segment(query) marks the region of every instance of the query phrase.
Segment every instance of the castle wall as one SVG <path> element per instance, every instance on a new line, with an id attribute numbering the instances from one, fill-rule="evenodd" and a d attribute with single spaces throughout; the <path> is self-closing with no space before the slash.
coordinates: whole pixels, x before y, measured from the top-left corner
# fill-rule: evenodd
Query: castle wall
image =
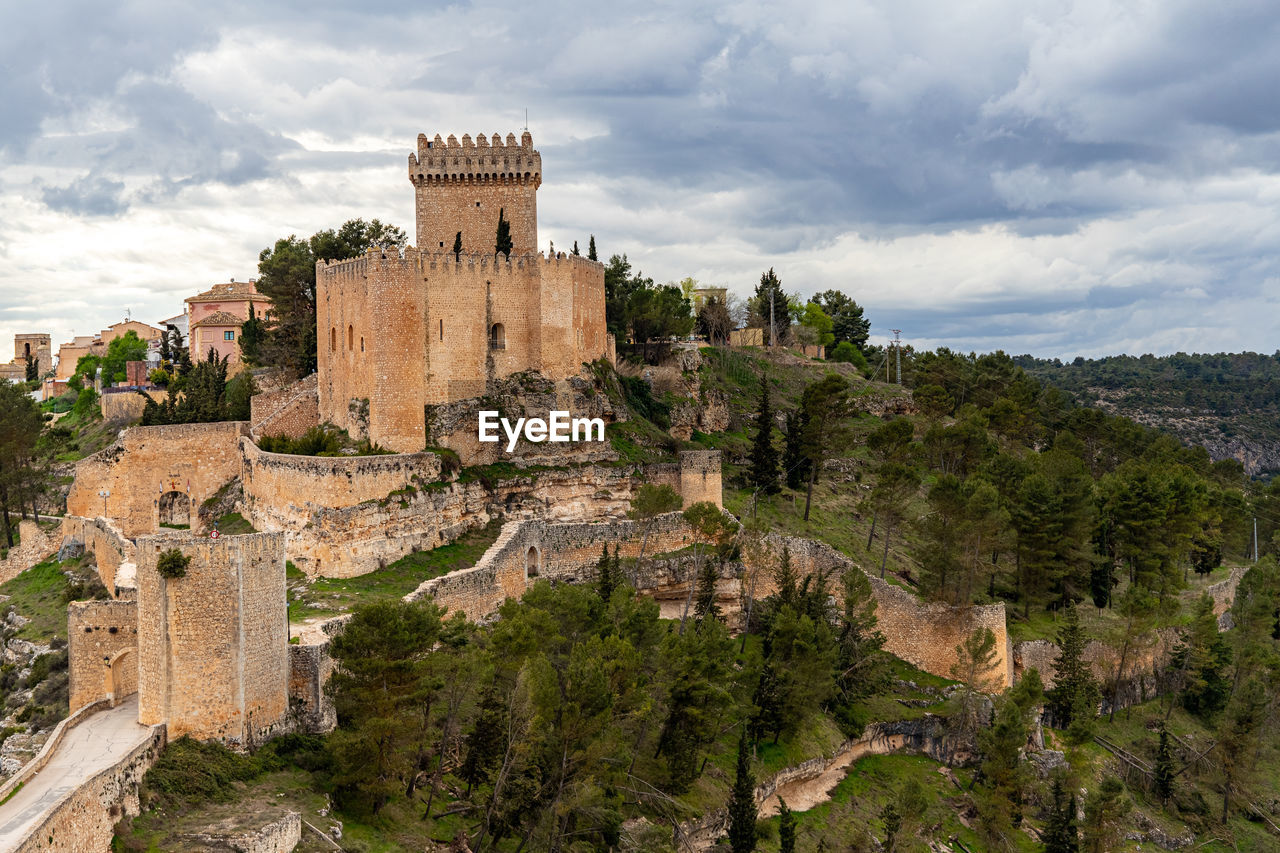
<path id="1" fill-rule="evenodd" d="M 451 251 L 457 232 L 462 231 L 463 251 L 493 254 L 500 209 L 510 224 L 514 255 L 534 252 L 538 249 L 536 194 L 542 175 L 541 156 L 532 146 L 532 136 L 526 131 L 519 146 L 512 134 L 506 138 L 464 135 L 460 142 L 451 135 L 443 141 L 438 134 L 432 142 L 420 133 L 415 154 L 409 154 L 409 177 L 415 188 L 416 245 L 427 251 Z"/>
<path id="2" fill-rule="evenodd" d="M 170 738 L 188 734 L 199 739 L 217 739 L 234 746 L 252 747 L 288 723 L 289 661 L 283 535 L 262 533 L 213 540 L 164 535 L 140 538 L 138 545 L 138 604 L 140 685 L 139 721 L 145 725 L 166 722 Z M 165 579 L 157 572 L 156 561 L 162 551 L 176 547 L 191 559 L 184 578 Z"/>
<path id="3" fill-rule="evenodd" d="M 334 662 L 328 652 L 328 641 L 317 644 L 289 644 L 290 666 L 288 693 L 291 711 L 297 729 L 311 733 L 325 733 L 335 728 L 337 723 L 336 711 L 332 698 L 325 694 L 324 688 L 334 668 Z"/>
<path id="4" fill-rule="evenodd" d="M 132 390 L 116 393 L 105 393 L 99 396 L 100 411 L 104 419 L 113 422 L 126 422 L 140 420 L 146 405 L 146 398 Z M 167 399 L 167 391 L 159 390 L 150 390 L 142 392 L 159 403 Z"/>
<path id="5" fill-rule="evenodd" d="M 196 508 L 224 484 L 239 474 L 238 439 L 248 433 L 248 422 L 215 423 L 138 427 L 127 429 L 117 443 L 76 463 L 76 476 L 67 498 L 67 514 L 91 518 L 102 516 L 112 521 L 127 538 L 158 531 L 160 498 L 163 494 L 177 491 L 189 496 L 191 524 L 198 524 Z M 109 493 L 105 498 L 98 494 L 103 490 Z"/>
<path id="6" fill-rule="evenodd" d="M 119 530 L 101 518 L 90 518 L 68 515 L 63 518 L 61 532 L 64 541 L 70 540 L 81 544 L 85 552 L 94 554 L 99 577 L 106 588 L 114 597 L 122 597 L 120 588 L 126 579 L 121 577 L 121 566 L 135 563 L 136 549 L 134 544 L 122 536 Z M 133 580 L 131 576 L 127 580 L 131 591 Z"/>
<path id="7" fill-rule="evenodd" d="M 69 706 L 73 711 L 97 700 L 110 699 L 114 705 L 138 690 L 138 605 L 135 600 L 123 601 L 93 601 L 71 602 L 68 606 Z"/>
<path id="8" fill-rule="evenodd" d="M 57 549 L 57 541 L 46 533 L 34 520 L 19 520 L 18 525 L 20 541 L 13 549 L 8 550 L 7 557 L 0 561 L 0 584 L 8 581 L 40 562 Z"/>
<path id="9" fill-rule="evenodd" d="M 313 374 L 298 382 L 276 390 L 255 395 L 250 399 L 250 412 L 251 434 L 256 437 L 268 435 L 275 436 L 281 435 L 296 439 L 320 423 L 317 390 L 317 376 Z"/>

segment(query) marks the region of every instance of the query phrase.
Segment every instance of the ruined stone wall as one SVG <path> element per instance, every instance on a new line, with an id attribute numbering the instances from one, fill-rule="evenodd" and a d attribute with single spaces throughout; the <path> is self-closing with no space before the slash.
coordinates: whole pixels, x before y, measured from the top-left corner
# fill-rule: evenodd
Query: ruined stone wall
<path id="1" fill-rule="evenodd" d="M 224 484 L 239 474 L 240 459 L 237 447 L 240 436 L 248 434 L 247 421 L 139 427 L 127 429 L 115 444 L 76 463 L 76 477 L 67 497 L 67 515 L 108 518 L 128 538 L 158 531 L 160 497 L 169 492 L 180 492 L 188 497 L 193 528 L 198 524 L 197 508 Z M 104 498 L 98 494 L 104 490 L 110 493 Z"/>
<path id="2" fill-rule="evenodd" d="M 138 690 L 138 608 L 136 600 L 122 601 L 91 601 L 73 602 L 68 605 L 69 707 L 74 710 L 101 699 L 111 699 L 114 705 Z"/>
<path id="3" fill-rule="evenodd" d="M 555 524 L 539 520 L 510 522 L 504 526 L 499 537 L 474 567 L 457 571 L 425 582 L 406 598 L 412 600 L 429 597 L 449 611 L 461 611 L 471 620 L 481 620 L 491 615 L 506 598 L 518 598 L 540 577 L 559 582 L 577 583 L 592 581 L 603 546 L 618 546 L 621 557 L 637 557 L 643 544 L 648 554 L 677 550 L 692 544 L 692 535 L 679 512 L 654 519 L 645 537 L 645 526 L 629 520 L 615 520 L 603 523 Z"/>
<path id="4" fill-rule="evenodd" d="M 140 420 L 146 405 L 146 399 L 136 391 L 130 390 L 122 392 L 102 394 L 99 399 L 101 413 L 105 421 L 120 423 Z M 167 391 L 157 390 L 143 391 L 147 398 L 153 399 L 159 402 L 167 399 Z"/>
<path id="5" fill-rule="evenodd" d="M 686 508 L 697 502 L 710 502 L 719 507 L 723 507 L 722 496 L 721 452 L 716 450 L 708 451 L 684 451 L 679 454 L 680 474 L 680 485 L 679 490 Z"/>
<path id="6" fill-rule="evenodd" d="M 85 552 L 94 554 L 98 575 L 107 589 L 115 598 L 126 597 L 123 588 L 127 586 L 130 596 L 134 588 L 132 576 L 122 578 L 121 567 L 126 566 L 126 574 L 131 574 L 127 569 L 135 563 L 136 549 L 133 543 L 127 539 L 109 522 L 100 518 L 86 518 L 69 515 L 63 518 L 61 532 L 63 541 L 79 543 Z"/>
<path id="7" fill-rule="evenodd" d="M 47 818 L 31 830 L 23 841 L 14 849 L 15 853 L 94 853 L 111 850 L 115 824 L 125 815 L 137 816 L 140 812 L 138 790 L 141 779 L 159 756 L 166 742 L 165 727 L 155 726 L 148 740 L 141 744 L 114 766 L 103 771 L 64 794 Z"/>
<path id="8" fill-rule="evenodd" d="M 284 728 L 288 721 L 289 661 L 283 535 L 261 533 L 210 540 L 171 535 L 144 537 L 138 543 L 139 661 L 140 671 L 139 721 L 145 724 L 166 723 L 171 738 L 187 734 L 200 739 L 216 739 L 235 746 L 251 747 Z M 155 566 L 162 550 L 175 547 L 191 558 L 185 577 L 165 579 Z"/>
<path id="9" fill-rule="evenodd" d="M 326 733 L 337 726 L 336 710 L 332 698 L 326 695 L 324 688 L 334 668 L 334 663 L 328 652 L 329 643 L 325 642 L 313 644 L 289 644 L 290 666 L 288 694 L 295 730 L 311 733 Z"/>
<path id="10" fill-rule="evenodd" d="M 540 153 L 533 148 L 532 136 L 525 130 L 518 145 L 514 134 L 471 137 L 465 133 L 460 143 L 452 134 L 444 141 L 438 133 L 432 141 L 423 134 L 418 135 L 416 152 L 409 155 L 409 178 L 415 189 L 416 244 L 426 250 L 451 251 L 457 232 L 462 231 L 463 251 L 493 254 L 500 209 L 510 226 L 514 254 L 534 252 L 538 249 L 536 192 L 541 182 L 542 168 Z"/>
<path id="11" fill-rule="evenodd" d="M 950 678 L 952 668 L 958 661 L 956 648 L 977 629 L 989 628 L 995 636 L 997 661 L 985 679 L 988 689 L 1001 690 L 1013 684 L 1012 654 L 1004 604 L 956 607 L 921 600 L 908 590 L 887 583 L 877 577 L 868 576 L 877 605 L 878 628 L 886 638 L 885 650 L 927 672 Z M 765 548 L 755 551 L 747 548 L 743 555 L 749 572 L 754 572 L 754 595 L 758 600 L 777 591 L 771 575 L 779 561 L 783 545 L 789 547 L 793 569 L 802 578 L 820 569 L 829 571 L 833 580 L 849 569 L 861 570 L 850 559 L 824 543 L 793 537 L 771 535 L 765 539 Z"/>
<path id="12" fill-rule="evenodd" d="M 251 434 L 256 437 L 267 435 L 299 438 L 312 428 L 319 425 L 320 421 L 318 408 L 317 377 L 313 374 L 304 379 L 283 388 L 255 395 L 250 399 L 250 410 Z"/>
<path id="13" fill-rule="evenodd" d="M 8 551 L 7 557 L 0 561 L 0 583 L 6 582 L 35 565 L 57 550 L 58 544 L 56 537 L 50 535 L 33 520 L 22 520 L 17 523 L 20 540 L 18 545 Z"/>

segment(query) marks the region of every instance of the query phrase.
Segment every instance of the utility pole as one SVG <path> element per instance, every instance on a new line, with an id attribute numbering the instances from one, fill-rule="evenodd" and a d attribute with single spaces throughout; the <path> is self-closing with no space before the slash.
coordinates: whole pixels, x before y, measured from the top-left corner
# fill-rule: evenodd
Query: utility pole
<path id="1" fill-rule="evenodd" d="M 897 384 L 902 385 L 901 364 L 901 344 L 899 336 L 901 331 L 900 329 L 891 329 L 895 336 L 892 345 L 895 353 L 896 361 Z"/>
<path id="2" fill-rule="evenodd" d="M 775 300 L 771 292 L 770 297 L 770 311 L 771 315 L 770 320 L 770 348 L 773 349 L 776 343 L 775 308 Z"/>
<path id="3" fill-rule="evenodd" d="M 1256 564 L 1258 560 L 1258 551 L 1257 528 L 1257 519 L 1255 515 L 1253 519 L 1253 534 L 1254 556 L 1254 563 Z"/>

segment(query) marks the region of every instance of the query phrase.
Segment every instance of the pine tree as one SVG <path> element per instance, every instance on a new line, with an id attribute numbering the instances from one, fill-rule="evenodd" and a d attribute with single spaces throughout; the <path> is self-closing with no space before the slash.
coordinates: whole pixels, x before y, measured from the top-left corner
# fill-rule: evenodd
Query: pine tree
<path id="1" fill-rule="evenodd" d="M 513 247 L 513 243 L 510 228 L 510 224 L 505 218 L 504 213 L 504 209 L 500 207 L 500 214 L 496 232 L 495 253 L 509 257 Z"/>
<path id="2" fill-rule="evenodd" d="M 799 601 L 798 580 L 792 564 L 788 545 L 784 544 L 780 561 L 777 569 L 774 574 L 774 580 L 777 587 L 778 602 L 780 606 L 797 606 Z"/>
<path id="3" fill-rule="evenodd" d="M 783 799 L 779 795 L 779 827 L 780 853 L 794 853 L 796 840 L 796 818 Z"/>
<path id="4" fill-rule="evenodd" d="M 1067 796 L 1060 778 L 1055 778 L 1052 787 L 1052 802 L 1043 837 L 1044 853 L 1079 853 L 1079 839 L 1076 824 L 1076 802 L 1074 794 Z"/>
<path id="5" fill-rule="evenodd" d="M 493 768 L 500 756 L 506 719 L 506 711 L 500 693 L 493 686 L 483 690 L 474 727 L 464 740 L 464 758 L 457 775 L 467 783 L 467 796 L 473 788 L 488 781 Z"/>
<path id="6" fill-rule="evenodd" d="M 257 316 L 252 302 L 250 302 L 248 319 L 242 324 L 239 339 L 239 347 L 242 361 L 249 365 L 256 365 L 260 363 L 261 347 L 267 331 L 263 323 Z"/>
<path id="7" fill-rule="evenodd" d="M 901 817 L 893 802 L 889 802 L 881 811 L 881 818 L 883 823 L 885 836 L 884 843 L 884 848 L 887 853 L 893 853 L 897 850 L 896 838 L 901 828 Z"/>
<path id="8" fill-rule="evenodd" d="M 766 660 L 761 672 L 752 700 L 755 710 L 750 721 L 750 735 L 753 743 L 762 740 L 768 735 L 777 736 L 782 727 L 780 686 L 773 664 Z"/>
<path id="9" fill-rule="evenodd" d="M 1131 803 L 1124 796 L 1124 785 L 1117 779 L 1108 775 L 1089 794 L 1084 805 L 1083 846 L 1084 853 L 1107 853 L 1115 849 L 1126 823 L 1125 818 L 1131 808 Z"/>
<path id="10" fill-rule="evenodd" d="M 803 451 L 803 435 L 806 423 L 803 410 L 797 407 L 786 414 L 785 444 L 782 464 L 784 469 L 783 474 L 788 488 L 799 490 L 808 479 L 810 462 Z"/>
<path id="11" fill-rule="evenodd" d="M 572 254 L 576 256 L 580 255 L 579 247 L 578 246 L 578 242 L 575 240 L 573 244 Z"/>
<path id="12" fill-rule="evenodd" d="M 460 255 L 463 250 L 462 232 L 458 231 L 456 234 L 452 250 L 455 255 L 455 260 L 460 260 Z"/>
<path id="13" fill-rule="evenodd" d="M 592 261 L 598 261 L 595 239 L 593 234 L 589 236 L 588 259 Z"/>
<path id="14" fill-rule="evenodd" d="M 607 603 L 610 599 L 618 581 L 613 572 L 613 561 L 606 542 L 602 547 L 602 554 L 597 563 L 597 591 L 602 600 Z"/>
<path id="15" fill-rule="evenodd" d="M 755 801 L 755 779 L 750 767 L 751 752 L 747 734 L 744 730 L 739 742 L 735 780 L 732 788 L 728 806 L 729 820 L 728 837 L 732 853 L 751 853 L 755 850 L 758 813 Z"/>
<path id="16" fill-rule="evenodd" d="M 1055 660 L 1055 685 L 1048 693 L 1050 713 L 1055 724 L 1060 728 L 1066 729 L 1074 725 L 1076 730 L 1072 740 L 1082 742 L 1088 739 L 1088 730 L 1100 697 L 1100 690 L 1089 663 L 1083 657 L 1088 641 L 1087 635 L 1081 624 L 1077 606 L 1073 604 L 1066 611 L 1063 625 L 1058 634 L 1059 655 Z"/>
<path id="17" fill-rule="evenodd" d="M 1162 723 L 1159 733 L 1159 740 L 1154 769 L 1154 792 L 1160 799 L 1162 803 L 1167 802 L 1172 794 L 1174 777 L 1173 757 L 1169 734 Z"/>
<path id="18" fill-rule="evenodd" d="M 779 483 L 778 458 L 773 442 L 774 425 L 767 377 L 762 377 L 760 402 L 756 418 L 756 433 L 751 452 L 751 469 L 750 482 L 760 494 L 768 495 L 775 494 L 780 491 Z"/>

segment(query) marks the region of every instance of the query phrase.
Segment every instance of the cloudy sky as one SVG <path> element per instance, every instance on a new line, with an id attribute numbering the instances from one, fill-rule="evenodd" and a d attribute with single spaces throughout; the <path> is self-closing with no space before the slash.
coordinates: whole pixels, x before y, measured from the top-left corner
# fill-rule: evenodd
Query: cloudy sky
<path id="1" fill-rule="evenodd" d="M 915 345 L 1061 356 L 1280 348 L 1280 13 L 1272 2 L 1038 0 L 745 2 L 402 2 L 318 0 L 277 4 L 231 0 L 54 0 L 0 5 L 0 360 L 8 360 L 14 332 L 49 331 L 57 344 L 131 315 L 152 322 L 180 311 L 183 298 L 215 282 L 254 276 L 258 251 L 280 236 L 311 233 L 360 215 L 413 227 L 405 158 L 418 133 L 518 133 L 526 115 L 544 162 L 539 241 L 564 248 L 594 232 L 602 254 L 625 253 L 646 274 L 665 281 L 691 276 L 745 295 L 771 265 L 792 293 L 841 288 L 865 306 L 875 334 L 896 326 Z"/>

